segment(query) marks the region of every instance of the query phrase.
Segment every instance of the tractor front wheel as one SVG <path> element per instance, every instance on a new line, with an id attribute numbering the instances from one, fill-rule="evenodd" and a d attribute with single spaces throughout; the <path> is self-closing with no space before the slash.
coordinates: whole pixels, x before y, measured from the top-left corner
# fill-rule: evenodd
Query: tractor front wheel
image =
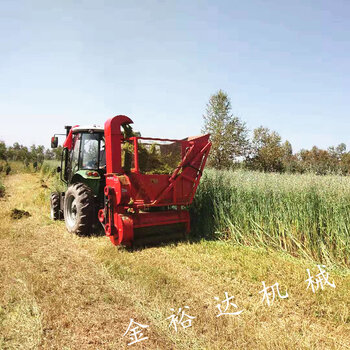
<path id="1" fill-rule="evenodd" d="M 66 192 L 64 202 L 64 217 L 67 228 L 69 232 L 74 233 L 80 235 L 89 235 L 92 229 L 94 208 L 94 200 L 92 191 L 89 187 L 82 183 L 75 183 L 70 186 Z"/>
<path id="2" fill-rule="evenodd" d="M 60 196 L 58 192 L 53 192 L 52 194 L 51 192 L 50 203 L 50 215 L 52 220 L 59 220 L 60 218 Z"/>

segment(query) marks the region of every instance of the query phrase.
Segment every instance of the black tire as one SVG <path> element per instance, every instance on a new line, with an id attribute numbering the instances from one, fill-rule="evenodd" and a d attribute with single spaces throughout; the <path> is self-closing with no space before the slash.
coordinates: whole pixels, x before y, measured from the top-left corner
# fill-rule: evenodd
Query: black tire
<path id="1" fill-rule="evenodd" d="M 51 192 L 50 203 L 50 215 L 52 220 L 59 220 L 60 218 L 60 196 L 58 192 L 53 192 L 52 194 Z"/>
<path id="2" fill-rule="evenodd" d="M 92 232 L 92 228 L 94 211 L 94 200 L 92 191 L 89 187 L 82 183 L 75 183 L 70 186 L 66 192 L 64 202 L 64 218 L 66 225 L 68 231 L 75 234 L 84 236 L 88 235 Z"/>

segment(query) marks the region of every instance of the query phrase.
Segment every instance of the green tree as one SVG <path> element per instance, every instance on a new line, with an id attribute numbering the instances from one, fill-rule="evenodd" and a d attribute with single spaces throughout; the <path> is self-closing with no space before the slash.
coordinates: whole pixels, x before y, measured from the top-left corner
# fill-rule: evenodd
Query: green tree
<path id="1" fill-rule="evenodd" d="M 30 155 L 27 147 L 22 145 L 20 145 L 20 148 L 18 154 L 18 159 L 24 161 L 25 159 L 30 157 Z"/>
<path id="2" fill-rule="evenodd" d="M 299 159 L 301 166 L 303 170 L 315 173 L 319 175 L 323 175 L 337 172 L 338 168 L 338 161 L 329 151 L 320 149 L 314 145 L 311 150 L 306 150 L 302 149 L 297 155 Z"/>
<path id="3" fill-rule="evenodd" d="M 53 151 L 49 149 L 46 149 L 45 152 L 44 156 L 46 158 L 44 159 L 51 160 L 55 158 L 55 155 Z"/>
<path id="4" fill-rule="evenodd" d="M 342 157 L 346 152 L 346 147 L 345 143 L 341 143 L 336 147 L 332 146 L 328 148 L 328 152 L 333 158 L 338 160 L 340 161 Z"/>
<path id="5" fill-rule="evenodd" d="M 61 160 L 61 156 L 63 151 L 63 147 L 60 145 L 56 148 L 52 149 L 52 150 L 54 154 L 54 159 L 59 160 Z"/>
<path id="6" fill-rule="evenodd" d="M 344 175 L 350 175 L 350 152 L 345 152 L 347 153 L 343 153 L 340 161 L 340 165 L 341 173 Z"/>
<path id="7" fill-rule="evenodd" d="M 5 143 L 2 141 L 0 141 L 0 159 L 5 160 L 7 159 L 7 151 Z"/>
<path id="8" fill-rule="evenodd" d="M 37 154 L 36 145 L 34 144 L 30 146 L 30 157 L 32 161 L 35 161 L 37 158 Z"/>
<path id="9" fill-rule="evenodd" d="M 293 151 L 291 143 L 287 140 L 282 144 L 284 145 L 282 145 L 284 156 L 287 157 L 291 157 L 293 155 Z"/>
<path id="10" fill-rule="evenodd" d="M 12 147 L 9 147 L 7 151 L 7 158 L 10 160 L 19 161 L 23 161 L 27 158 L 30 158 L 30 153 L 28 150 L 28 148 L 22 145 L 21 145 L 17 142 L 15 142 Z"/>
<path id="11" fill-rule="evenodd" d="M 286 172 L 291 173 L 302 172 L 298 159 L 293 153 L 293 151 L 291 143 L 287 140 L 282 144 L 283 155 L 282 158 L 283 171 Z"/>
<path id="12" fill-rule="evenodd" d="M 44 153 L 45 149 L 43 145 L 39 145 L 39 147 L 38 145 L 36 149 L 37 159 L 38 163 L 42 164 L 44 160 Z"/>
<path id="13" fill-rule="evenodd" d="M 18 142 L 15 142 L 11 148 L 10 146 L 10 152 L 12 156 L 12 160 L 17 161 L 15 160 L 19 160 L 21 147 Z"/>
<path id="14" fill-rule="evenodd" d="M 11 147 L 8 147 L 7 152 L 7 160 L 14 160 L 14 151 L 13 147 L 9 146 Z"/>
<path id="15" fill-rule="evenodd" d="M 281 141 L 281 137 L 277 132 L 271 131 L 267 128 L 261 126 L 254 130 L 251 153 L 248 162 L 251 167 L 256 170 L 265 171 L 276 171 L 280 172 L 284 170 L 283 166 L 283 162 L 284 158 L 291 157 L 292 151 L 291 144 L 288 142 L 282 146 Z"/>
<path id="16" fill-rule="evenodd" d="M 249 148 L 248 131 L 244 122 L 241 121 L 238 117 L 234 117 L 231 111 L 232 109 L 230 100 L 227 94 L 220 89 L 217 93 L 211 96 L 206 107 L 206 112 L 203 116 L 204 120 L 204 125 L 202 132 L 211 134 L 212 147 L 208 161 L 209 165 L 215 168 L 220 169 L 228 168 L 232 167 L 239 158 L 246 155 Z"/>
<path id="17" fill-rule="evenodd" d="M 346 151 L 347 148 L 345 143 L 340 143 L 336 148 L 337 155 L 338 154 L 340 157 L 347 152 Z"/>

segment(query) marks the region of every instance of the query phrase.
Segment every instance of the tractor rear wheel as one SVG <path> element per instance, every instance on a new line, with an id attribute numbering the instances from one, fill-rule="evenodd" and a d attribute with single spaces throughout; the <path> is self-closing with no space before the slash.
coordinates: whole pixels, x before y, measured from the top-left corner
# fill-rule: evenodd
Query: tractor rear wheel
<path id="1" fill-rule="evenodd" d="M 69 232 L 84 236 L 90 234 L 92 229 L 94 209 L 94 200 L 92 191 L 89 187 L 82 183 L 75 183 L 70 186 L 66 192 L 65 196 L 64 205 L 64 217 L 67 229 Z"/>
<path id="2" fill-rule="evenodd" d="M 52 194 L 51 192 L 50 203 L 50 215 L 52 220 L 59 220 L 60 218 L 60 196 L 58 192 L 53 192 Z"/>

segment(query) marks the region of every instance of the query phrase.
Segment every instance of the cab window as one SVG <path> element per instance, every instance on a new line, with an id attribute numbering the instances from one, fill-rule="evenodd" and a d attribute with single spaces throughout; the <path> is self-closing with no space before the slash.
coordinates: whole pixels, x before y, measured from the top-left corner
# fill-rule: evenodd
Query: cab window
<path id="1" fill-rule="evenodd" d="M 71 161 L 71 173 L 74 174 L 78 169 L 79 152 L 80 148 L 80 134 L 75 134 L 73 138 L 73 149 Z"/>
<path id="2" fill-rule="evenodd" d="M 105 169 L 106 167 L 106 161 L 105 146 L 105 142 L 104 137 L 101 138 L 100 147 L 100 163 L 99 168 L 101 169 Z"/>
<path id="3" fill-rule="evenodd" d="M 85 133 L 82 134 L 80 151 L 80 169 L 98 169 L 99 147 L 99 143 L 100 135 L 96 133 L 92 134 Z"/>

